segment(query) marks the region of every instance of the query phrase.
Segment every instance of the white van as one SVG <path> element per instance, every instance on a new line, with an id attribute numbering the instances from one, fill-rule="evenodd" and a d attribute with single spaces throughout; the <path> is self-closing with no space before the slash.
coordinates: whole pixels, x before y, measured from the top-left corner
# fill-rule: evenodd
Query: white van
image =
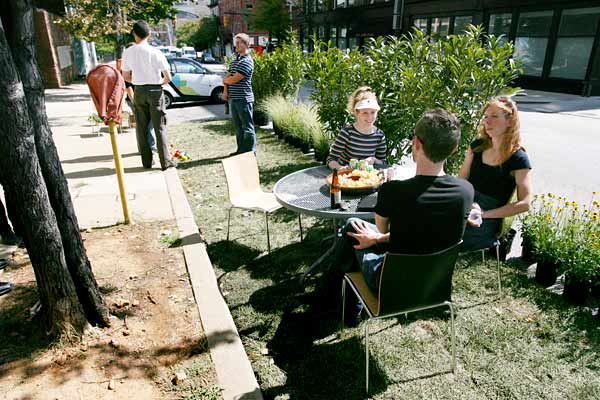
<path id="1" fill-rule="evenodd" d="M 186 46 L 184 47 L 182 47 L 182 57 L 187 58 L 195 58 L 198 56 L 194 47 Z"/>

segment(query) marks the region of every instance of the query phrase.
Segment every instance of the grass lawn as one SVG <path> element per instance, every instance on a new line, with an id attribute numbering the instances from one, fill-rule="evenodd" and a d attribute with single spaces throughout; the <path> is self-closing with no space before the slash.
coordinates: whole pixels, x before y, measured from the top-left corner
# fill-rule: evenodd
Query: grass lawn
<path id="1" fill-rule="evenodd" d="M 233 210 L 230 246 L 226 242 L 228 198 L 225 179 L 220 160 L 235 149 L 235 139 L 227 121 L 173 126 L 169 132 L 175 147 L 190 152 L 193 161 L 180 164 L 178 170 L 203 235 L 223 293 L 229 306 L 264 394 L 269 399 L 364 399 L 364 350 L 362 325 L 339 333 L 340 313 L 332 305 L 339 294 L 322 295 L 317 291 L 322 273 L 334 260 L 328 259 L 302 287 L 295 278 L 330 246 L 331 222 L 304 217 L 305 240 L 300 244 L 297 215 L 287 210 L 279 210 L 270 219 L 272 253 L 268 254 L 262 213 Z M 480 257 L 462 257 L 454 274 L 454 301 L 461 307 L 457 316 L 457 370 L 455 374 L 445 373 L 450 366 L 449 314 L 443 311 L 415 314 L 406 318 L 393 318 L 372 325 L 370 371 L 371 397 L 382 399 L 600 399 L 600 320 L 539 287 L 527 275 L 527 266 L 516 260 L 502 265 L 504 297 L 494 301 L 496 278 L 494 261 L 481 262 Z M 293 171 L 315 165 L 313 159 L 279 141 L 268 131 L 258 130 L 258 160 L 263 186 L 270 190 L 278 179 Z"/>

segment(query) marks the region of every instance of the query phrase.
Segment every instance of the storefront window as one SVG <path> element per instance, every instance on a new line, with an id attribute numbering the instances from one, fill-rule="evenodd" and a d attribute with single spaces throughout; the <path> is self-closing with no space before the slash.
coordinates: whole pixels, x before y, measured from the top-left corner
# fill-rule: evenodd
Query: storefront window
<path id="1" fill-rule="evenodd" d="M 418 29 L 425 33 L 427 33 L 427 19 L 425 18 L 414 19 L 414 26 Z"/>
<path id="2" fill-rule="evenodd" d="M 450 17 L 445 17 L 443 18 L 433 18 L 431 26 L 431 36 L 445 37 L 449 34 L 449 29 Z"/>
<path id="3" fill-rule="evenodd" d="M 337 28 L 335 27 L 331 27 L 330 30 L 329 40 L 331 41 L 331 45 L 332 47 L 336 47 L 337 45 Z"/>
<path id="4" fill-rule="evenodd" d="M 552 19 L 553 11 L 540 11 L 534 12 L 521 13 L 519 17 L 517 35 L 515 43 L 514 57 L 520 60 L 525 75 L 534 76 L 542 76 L 544 63 Z"/>
<path id="5" fill-rule="evenodd" d="M 465 33 L 468 27 L 472 24 L 473 18 L 472 16 L 458 16 L 454 18 L 454 28 L 453 33 L 456 35 L 460 35 Z"/>
<path id="6" fill-rule="evenodd" d="M 340 26 L 339 31 L 338 48 L 345 50 L 347 47 L 346 42 L 347 32 L 347 28 L 345 27 L 341 27 Z"/>
<path id="7" fill-rule="evenodd" d="M 490 19 L 489 24 L 488 33 L 495 36 L 500 37 L 501 35 L 501 41 L 504 45 L 504 43 L 508 42 L 512 20 L 512 13 L 503 13 L 501 14 L 494 14 L 490 15 Z"/>
<path id="8" fill-rule="evenodd" d="M 353 49 L 357 47 L 359 47 L 359 38 L 355 37 L 350 37 L 348 41 L 349 43 L 348 47 L 350 48 L 348 49 Z"/>
<path id="9" fill-rule="evenodd" d="M 595 8 L 563 10 L 562 14 L 557 42 L 550 74 L 551 77 L 571 79 L 585 79 L 585 76 L 589 62 L 595 34 L 600 18 L 600 6 Z"/>

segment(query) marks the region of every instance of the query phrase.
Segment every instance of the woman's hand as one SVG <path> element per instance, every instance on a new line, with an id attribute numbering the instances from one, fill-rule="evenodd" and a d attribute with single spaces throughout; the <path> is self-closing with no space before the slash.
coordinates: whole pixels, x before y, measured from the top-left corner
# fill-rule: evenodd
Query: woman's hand
<path id="1" fill-rule="evenodd" d="M 480 207 L 479 204 L 474 202 L 471 209 L 470 213 L 467 219 L 467 223 L 472 226 L 476 227 L 480 227 L 483 221 L 482 222 L 483 216 L 483 212 Z"/>
<path id="2" fill-rule="evenodd" d="M 368 164 L 373 165 L 379 161 L 376 157 L 371 156 L 371 157 L 366 158 L 365 160 Z"/>

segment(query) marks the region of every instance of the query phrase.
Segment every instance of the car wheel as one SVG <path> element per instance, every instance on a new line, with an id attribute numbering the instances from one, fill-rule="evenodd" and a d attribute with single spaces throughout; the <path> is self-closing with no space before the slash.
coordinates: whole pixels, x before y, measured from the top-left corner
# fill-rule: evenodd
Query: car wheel
<path id="1" fill-rule="evenodd" d="M 224 103 L 222 97 L 224 90 L 224 88 L 222 87 L 218 87 L 214 89 L 211 94 L 211 101 L 214 103 Z"/>
<path id="2" fill-rule="evenodd" d="M 164 92 L 164 99 L 165 109 L 168 109 L 173 103 L 173 98 L 171 94 L 165 91 Z"/>

